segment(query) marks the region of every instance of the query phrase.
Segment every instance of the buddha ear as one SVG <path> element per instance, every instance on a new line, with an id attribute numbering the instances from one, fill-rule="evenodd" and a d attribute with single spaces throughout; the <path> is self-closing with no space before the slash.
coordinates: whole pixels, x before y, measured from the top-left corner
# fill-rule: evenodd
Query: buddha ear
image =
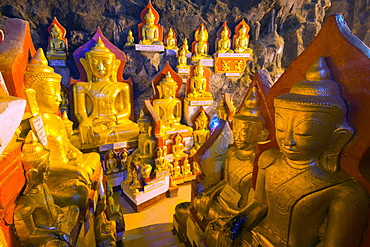
<path id="1" fill-rule="evenodd" d="M 36 181 L 37 176 L 38 174 L 38 170 L 33 168 L 34 169 L 27 170 L 25 175 L 26 175 L 27 182 L 26 187 L 23 193 L 25 195 L 29 193 L 29 192 L 32 188 Z"/>
<path id="2" fill-rule="evenodd" d="M 264 144 L 270 142 L 270 140 L 267 140 L 267 139 L 269 135 L 269 133 L 267 129 L 265 128 L 264 127 L 259 135 L 258 140 L 258 144 Z"/>
<path id="3" fill-rule="evenodd" d="M 86 73 L 87 78 L 87 82 L 92 82 L 93 78 L 92 77 L 92 73 L 88 63 L 87 59 L 83 58 L 80 58 L 80 61 Z"/>
<path id="4" fill-rule="evenodd" d="M 117 59 L 113 62 L 112 71 L 111 79 L 113 82 L 117 82 L 117 77 L 118 69 L 121 63 L 122 62 L 118 59 Z"/>
<path id="5" fill-rule="evenodd" d="M 36 92 L 34 89 L 28 88 L 29 89 L 24 89 L 24 92 L 27 104 L 27 108 L 28 108 L 32 115 L 33 116 L 35 116 L 39 114 L 39 108 L 36 97 Z"/>
<path id="6" fill-rule="evenodd" d="M 338 162 L 340 153 L 344 147 L 348 142 L 352 136 L 353 134 L 353 130 L 349 125 L 345 124 L 343 125 L 342 125 L 334 131 L 331 137 L 330 144 L 326 152 L 325 153 L 325 159 L 324 163 L 327 170 L 332 171 L 336 171 L 340 168 Z"/>

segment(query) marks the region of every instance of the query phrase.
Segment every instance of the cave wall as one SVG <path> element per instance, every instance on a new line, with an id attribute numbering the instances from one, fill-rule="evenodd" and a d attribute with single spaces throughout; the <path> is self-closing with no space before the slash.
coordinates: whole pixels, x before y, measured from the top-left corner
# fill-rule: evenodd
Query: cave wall
<path id="1" fill-rule="evenodd" d="M 203 22 L 209 31 L 210 54 L 215 53 L 214 44 L 218 28 L 226 21 L 232 30 L 244 18 L 251 27 L 250 35 L 251 39 L 250 45 L 255 55 L 243 77 L 236 80 L 217 75 L 212 76 L 212 92 L 217 100 L 224 92 L 232 92 L 236 107 L 240 104 L 255 69 L 267 69 L 275 81 L 284 70 L 304 49 L 311 42 L 318 32 L 325 17 L 332 13 L 338 13 L 343 14 L 351 30 L 368 45 L 370 44 L 370 32 L 369 1 L 365 0 L 223 0 L 153 0 L 153 5 L 160 15 L 160 23 L 164 28 L 165 36 L 171 26 L 174 30 L 180 45 L 185 37 L 189 39 L 189 44 L 193 41 L 195 29 Z M 6 18 L 19 18 L 29 21 L 33 40 L 36 48 L 41 47 L 46 50 L 48 35 L 47 29 L 54 15 L 67 30 L 67 37 L 69 45 L 69 57 L 67 63 L 73 77 L 78 78 L 79 76 L 71 56 L 73 52 L 91 38 L 99 25 L 106 37 L 128 55 L 128 60 L 125 71 L 125 77 L 132 77 L 134 83 L 135 109 L 136 116 L 144 100 L 152 95 L 151 79 L 164 67 L 164 61 L 169 60 L 172 66 L 176 66 L 176 58 L 165 57 L 162 53 L 155 64 L 133 50 L 122 47 L 126 41 L 128 30 L 132 30 L 136 43 L 138 35 L 137 25 L 140 21 L 140 13 L 147 4 L 147 0 L 2 0 L 0 4 L 0 29 L 3 29 Z"/>

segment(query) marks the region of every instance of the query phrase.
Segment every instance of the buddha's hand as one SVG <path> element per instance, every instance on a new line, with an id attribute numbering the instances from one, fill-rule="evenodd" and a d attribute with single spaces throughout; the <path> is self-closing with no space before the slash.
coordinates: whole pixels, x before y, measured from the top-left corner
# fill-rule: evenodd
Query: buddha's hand
<path id="1" fill-rule="evenodd" d="M 196 209 L 197 213 L 197 214 L 201 220 L 207 215 L 210 205 L 212 197 L 206 194 L 202 193 L 194 198 L 194 208 Z"/>
<path id="2" fill-rule="evenodd" d="M 226 231 L 226 226 L 230 218 L 220 218 L 218 219 L 210 222 L 207 226 L 205 232 L 205 237 L 207 244 L 207 246 L 222 247 L 231 246 L 233 241 L 232 240 L 230 236 L 231 236 L 231 232 L 230 231 Z"/>
<path id="3" fill-rule="evenodd" d="M 92 141 L 92 137 L 94 136 L 92 128 L 92 123 L 90 120 L 86 119 L 85 119 L 80 123 L 79 128 L 81 138 L 81 142 L 84 144 L 93 142 Z"/>

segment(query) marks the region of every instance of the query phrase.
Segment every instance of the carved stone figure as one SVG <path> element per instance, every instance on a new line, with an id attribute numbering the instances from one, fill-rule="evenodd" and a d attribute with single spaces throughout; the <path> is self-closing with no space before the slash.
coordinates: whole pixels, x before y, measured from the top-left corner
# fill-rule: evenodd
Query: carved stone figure
<path id="1" fill-rule="evenodd" d="M 89 148 L 111 143 L 127 141 L 137 137 L 139 131 L 136 123 L 132 122 L 130 119 L 132 107 L 131 104 L 131 94 L 129 84 L 117 81 L 117 70 L 121 61 L 116 59 L 116 55 L 107 48 L 99 37 L 95 45 L 90 51 L 86 52 L 86 58 L 80 60 L 88 76 L 88 82 L 77 82 L 73 88 L 75 115 L 79 123 L 79 131 L 78 135 L 74 135 L 71 139 L 76 146 L 82 148 Z"/>
<path id="2" fill-rule="evenodd" d="M 145 15 L 145 25 L 143 25 L 141 30 L 142 34 L 142 40 L 140 40 L 140 44 L 151 45 L 163 45 L 163 42 L 158 38 L 160 37 L 159 30 L 158 26 L 155 23 L 155 16 L 153 13 L 151 8 L 147 8 L 149 9 Z"/>
<path id="3" fill-rule="evenodd" d="M 177 68 L 180 69 L 190 69 L 190 66 L 188 65 L 187 64 L 186 48 L 184 46 L 180 49 L 178 59 L 178 63 Z"/>
<path id="4" fill-rule="evenodd" d="M 65 61 L 66 57 L 66 46 L 65 42 L 63 38 L 63 34 L 59 27 L 58 26 L 54 24 L 51 29 L 50 36 L 51 34 L 51 38 L 49 41 L 47 52 L 47 56 L 52 58 L 53 59 L 58 59 L 56 58 L 63 59 L 63 57 Z"/>
<path id="5" fill-rule="evenodd" d="M 249 45 L 249 37 L 248 33 L 250 28 L 244 20 L 242 20 L 242 21 L 236 28 L 236 33 L 234 36 L 234 51 L 237 53 L 251 53 L 252 51 L 253 50 L 248 47 Z"/>
<path id="6" fill-rule="evenodd" d="M 228 28 L 227 25 L 224 25 L 222 30 L 221 33 L 220 38 L 217 39 L 217 46 L 216 53 L 232 53 L 235 51 L 231 50 L 231 44 L 230 33 Z"/>
<path id="7" fill-rule="evenodd" d="M 109 150 L 106 155 L 105 158 L 106 174 L 109 174 L 120 171 L 119 170 L 118 165 L 118 163 L 115 152 L 113 150 Z"/>
<path id="8" fill-rule="evenodd" d="M 209 50 L 208 39 L 208 32 L 204 24 L 201 24 L 199 28 L 196 30 L 195 35 L 195 41 L 192 59 L 192 61 L 198 61 L 201 59 L 209 59 L 213 58 L 209 55 L 208 54 Z"/>
<path id="9" fill-rule="evenodd" d="M 208 127 L 209 123 L 209 119 L 205 113 L 205 111 L 201 111 L 201 112 L 195 121 L 195 129 L 193 132 L 193 140 L 194 144 L 191 150 L 190 151 L 190 156 L 193 156 L 197 151 L 206 141 L 210 136 L 210 131 Z"/>
<path id="10" fill-rule="evenodd" d="M 174 138 L 174 144 L 172 145 L 172 149 L 173 159 L 176 161 L 180 161 L 184 158 L 188 156 L 184 151 L 184 145 L 182 142 L 183 139 L 181 135 L 180 134 L 176 134 Z"/>
<path id="11" fill-rule="evenodd" d="M 190 93 L 188 93 L 187 98 L 190 100 L 212 100 L 212 94 L 209 92 L 207 90 L 208 81 L 207 80 L 204 76 L 204 67 L 199 63 L 195 66 L 194 71 L 194 76 L 191 78 L 190 83 Z"/>
<path id="12" fill-rule="evenodd" d="M 306 73 L 306 81 L 302 81 L 294 85 L 289 93 L 276 97 L 274 102 L 276 110 L 275 117 L 276 139 L 280 149 L 269 149 L 262 154 L 259 160 L 259 169 L 255 194 L 253 202 L 223 226 L 222 222 L 211 222 L 207 230 L 207 241 L 210 246 L 267 246 L 359 246 L 368 210 L 368 199 L 364 188 L 355 180 L 339 170 L 338 159 L 341 151 L 351 137 L 353 131 L 346 121 L 346 105 L 340 95 L 340 89 L 336 82 L 330 79 L 331 73 L 326 64 L 324 58 L 318 58 Z"/>
<path id="13" fill-rule="evenodd" d="M 125 46 L 134 46 L 135 44 L 133 34 L 131 30 L 128 31 L 127 42 L 126 41 Z"/>
<path id="14" fill-rule="evenodd" d="M 54 200 L 49 188 L 44 182 L 47 179 L 49 171 L 49 151 L 45 150 L 32 130 L 28 134 L 22 148 L 23 157 L 22 162 L 25 170 L 25 174 L 27 181 L 26 187 L 19 199 L 16 206 L 14 216 L 14 225 L 18 236 L 23 246 L 49 246 L 47 243 L 51 243 L 56 244 L 51 246 L 69 246 L 69 240 L 72 230 L 77 223 L 79 212 L 78 207 L 74 205 L 61 208 L 54 203 Z"/>
<path id="15" fill-rule="evenodd" d="M 175 37 L 174 32 L 172 28 L 170 28 L 166 38 L 165 37 L 165 42 L 166 44 L 165 49 L 178 51 L 177 42 L 176 38 Z"/>
<path id="16" fill-rule="evenodd" d="M 83 208 L 86 206 L 92 176 L 94 172 L 100 165 L 100 156 L 96 153 L 84 154 L 71 144 L 69 140 L 64 120 L 58 115 L 59 107 L 61 101 L 60 94 L 60 84 L 61 76 L 55 73 L 53 69 L 47 65 L 47 61 L 41 48 L 39 49 L 33 58 L 29 62 L 25 76 L 25 92 L 28 106 L 33 116 L 29 121 L 43 145 L 50 150 L 50 173 L 49 178 L 46 182 L 55 198 L 55 202 L 60 206 L 73 205 L 77 205 Z"/>

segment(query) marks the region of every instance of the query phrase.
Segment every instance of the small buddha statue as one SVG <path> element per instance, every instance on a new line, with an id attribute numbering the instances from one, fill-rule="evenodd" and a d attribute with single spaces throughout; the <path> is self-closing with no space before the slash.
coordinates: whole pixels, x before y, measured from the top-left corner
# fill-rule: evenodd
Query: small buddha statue
<path id="1" fill-rule="evenodd" d="M 209 120 L 207 116 L 204 111 L 201 111 L 201 112 L 195 121 L 195 129 L 193 132 L 193 138 L 194 144 L 190 151 L 190 156 L 193 156 L 197 151 L 207 140 L 210 136 L 210 131 L 208 127 L 209 123 Z"/>
<path id="2" fill-rule="evenodd" d="M 152 165 L 148 163 L 142 163 L 140 164 L 141 168 L 140 170 L 142 179 L 145 181 L 149 180 L 150 178 L 151 173 L 153 169 Z"/>
<path id="3" fill-rule="evenodd" d="M 140 117 L 138 120 L 138 124 L 140 132 L 138 140 L 139 152 L 138 156 L 137 154 L 138 159 L 142 160 L 143 161 L 152 160 L 154 156 L 154 152 L 155 146 L 156 144 L 155 139 L 152 134 L 152 126 L 150 117 L 142 111 L 140 113 Z"/>
<path id="4" fill-rule="evenodd" d="M 187 54 L 191 53 L 189 49 L 188 40 L 187 38 L 184 38 L 183 43 L 183 45 L 182 48 L 183 46 L 186 52 L 186 54 Z"/>
<path id="5" fill-rule="evenodd" d="M 247 34 L 247 28 L 245 24 L 244 24 L 240 27 L 239 31 L 239 35 L 235 38 L 234 45 L 234 51 L 237 53 L 245 53 L 253 51 L 248 47 L 249 43 L 249 37 Z"/>
<path id="6" fill-rule="evenodd" d="M 107 208 L 106 199 L 106 195 L 105 195 L 98 201 L 96 210 L 95 227 L 96 246 L 99 247 L 106 247 L 104 246 L 115 247 L 116 245 L 117 238 L 116 229 L 116 222 L 113 220 L 108 220 L 107 217 L 106 212 L 105 212 Z"/>
<path id="7" fill-rule="evenodd" d="M 150 45 L 163 45 L 163 42 L 158 38 L 160 38 L 159 29 L 155 23 L 155 16 L 152 11 L 149 7 L 148 10 L 144 17 L 145 21 L 145 25 L 142 26 L 142 31 L 141 29 L 142 35 L 142 39 L 139 44 Z"/>
<path id="8" fill-rule="evenodd" d="M 138 172 L 134 169 L 133 168 L 131 173 L 132 175 L 132 182 L 130 186 L 129 187 L 130 190 L 134 193 L 138 193 L 141 187 L 141 183 L 139 179 L 138 178 Z"/>
<path id="9" fill-rule="evenodd" d="M 90 51 L 86 52 L 86 59 L 82 58 L 80 60 L 88 76 L 88 82 L 77 82 L 73 88 L 75 115 L 79 123 L 79 133 L 71 137 L 72 142 L 79 148 L 91 148 L 110 143 L 114 143 L 128 141 L 137 137 L 139 130 L 136 123 L 130 121 L 131 111 L 131 94 L 129 85 L 121 82 L 117 82 L 117 72 L 120 62 L 112 52 L 107 48 L 99 37 L 95 45 Z"/>
<path id="10" fill-rule="evenodd" d="M 189 162 L 187 157 L 186 157 L 183 162 L 182 170 L 182 174 L 185 176 L 191 176 L 193 174 L 191 170 L 191 166 Z"/>
<path id="11" fill-rule="evenodd" d="M 133 180 L 133 170 L 130 163 L 129 165 L 128 163 L 127 167 L 127 171 L 125 181 L 124 179 L 122 183 L 128 187 L 132 184 Z"/>
<path id="12" fill-rule="evenodd" d="M 196 42 L 194 46 L 193 56 L 192 57 L 192 61 L 198 61 L 201 59 L 211 59 L 213 58 L 209 55 L 208 54 L 209 47 L 208 46 L 208 32 L 205 27 L 203 23 L 197 31 L 196 30 L 195 36 Z"/>
<path id="13" fill-rule="evenodd" d="M 50 172 L 48 180 L 46 182 L 50 189 L 54 197 L 55 201 L 59 206 L 74 205 L 85 208 L 90 190 L 91 178 L 94 172 L 100 165 L 100 158 L 99 154 L 95 153 L 84 154 L 74 146 L 70 142 L 64 120 L 58 115 L 61 100 L 60 95 L 60 86 L 61 76 L 55 73 L 53 69 L 49 66 L 42 49 L 39 49 L 27 66 L 25 77 L 25 92 L 28 106 L 31 110 L 33 117 L 29 121 L 33 123 L 41 118 L 45 135 L 43 144 L 50 150 Z"/>
<path id="14" fill-rule="evenodd" d="M 172 174 L 172 178 L 175 180 L 183 178 L 183 174 L 181 173 L 181 169 L 182 170 L 180 165 L 178 161 L 174 161 L 173 166 Z"/>
<path id="15" fill-rule="evenodd" d="M 177 133 L 174 138 L 174 144 L 172 145 L 172 149 L 173 159 L 177 161 L 181 161 L 184 157 L 185 158 L 189 156 L 184 152 L 184 145 L 182 142 L 183 138 L 182 137 L 179 133 Z"/>
<path id="16" fill-rule="evenodd" d="M 229 29 L 228 30 L 227 26 L 224 26 L 222 31 L 221 32 L 221 36 L 218 40 L 217 38 L 217 49 L 216 53 L 233 53 L 234 51 L 230 49 L 231 45 L 231 41 L 229 37 L 230 36 Z"/>
<path id="17" fill-rule="evenodd" d="M 306 73 L 306 80 L 299 82 L 292 87 L 289 93 L 278 96 L 274 101 L 276 138 L 279 148 L 266 150 L 260 157 L 258 164 L 259 168 L 254 199 L 251 204 L 241 211 L 223 226 L 221 222 L 211 222 L 206 231 L 208 245 L 213 246 L 289 246 L 293 247 L 320 246 L 359 246 L 368 213 L 368 198 L 365 189 L 355 179 L 340 171 L 338 162 L 341 151 L 351 137 L 353 131 L 346 121 L 346 105 L 340 95 L 340 89 L 337 83 L 330 79 L 331 73 L 325 62 L 324 58 L 318 58 Z"/>
<path id="18" fill-rule="evenodd" d="M 118 163 L 116 156 L 116 154 L 113 150 L 109 150 L 106 155 L 105 158 L 106 175 L 111 174 L 117 172 L 119 172 Z"/>
<path id="19" fill-rule="evenodd" d="M 191 66 L 187 65 L 187 61 L 186 50 L 184 46 L 180 49 L 178 59 L 178 64 L 176 68 L 179 69 L 190 69 L 190 67 Z"/>
<path id="20" fill-rule="evenodd" d="M 158 148 L 157 151 L 157 158 L 155 160 L 155 173 L 160 172 L 168 169 L 168 161 L 164 158 L 163 153 L 163 152 L 162 148 Z"/>
<path id="21" fill-rule="evenodd" d="M 126 41 L 125 46 L 134 46 L 135 44 L 133 34 L 131 30 L 128 31 L 127 42 Z"/>
<path id="22" fill-rule="evenodd" d="M 245 101 L 245 106 L 238 114 L 234 116 L 233 136 L 234 140 L 234 145 L 227 150 L 224 171 L 224 179 L 217 184 L 195 198 L 194 202 L 194 206 L 200 219 L 213 220 L 223 217 L 229 217 L 234 215 L 247 206 L 252 179 L 253 166 L 254 162 L 255 152 L 258 143 L 266 140 L 268 133 L 266 129 L 264 120 L 261 116 L 259 108 L 259 102 L 257 92 L 257 88 L 253 87 Z M 225 186 L 229 186 L 237 192 L 240 196 L 239 201 L 235 203 L 228 201 L 219 194 L 224 190 Z"/>
<path id="23" fill-rule="evenodd" d="M 154 109 L 160 117 L 161 121 L 161 131 L 164 132 L 172 130 L 172 131 L 185 129 L 191 133 L 191 128 L 187 126 L 180 124 L 182 116 L 182 104 L 181 100 L 176 97 L 176 91 L 178 87 L 177 83 L 175 81 L 171 76 L 170 72 L 168 72 L 165 78 L 161 80 L 157 87 L 159 92 L 159 98 L 153 100 L 153 105 Z"/>
<path id="24" fill-rule="evenodd" d="M 201 172 L 199 163 L 197 161 L 193 161 L 192 166 L 193 164 L 193 169 L 192 170 L 193 174 L 199 174 Z"/>
<path id="25" fill-rule="evenodd" d="M 66 46 L 65 42 L 63 38 L 63 34 L 61 30 L 58 26 L 54 24 L 51 28 L 51 39 L 49 40 L 47 52 L 47 56 L 49 59 L 53 57 L 58 58 L 58 57 L 65 60 L 66 58 Z"/>
<path id="26" fill-rule="evenodd" d="M 28 133 L 22 148 L 22 161 L 24 168 L 27 182 L 24 190 L 17 203 L 14 213 L 14 224 L 17 235 L 21 242 L 22 246 L 49 246 L 48 243 L 56 244 L 51 246 L 69 246 L 69 239 L 73 228 L 78 222 L 79 208 L 74 205 L 61 208 L 54 203 L 54 200 L 48 187 L 44 182 L 47 179 L 49 171 L 49 156 L 50 152 L 45 149 L 31 129 Z"/>
<path id="27" fill-rule="evenodd" d="M 199 63 L 195 66 L 194 71 L 194 75 L 195 76 L 191 77 L 190 84 L 190 93 L 188 93 L 187 98 L 191 100 L 197 99 L 206 100 L 213 100 L 212 95 L 211 93 L 207 91 L 207 84 L 208 84 L 207 80 L 204 76 L 204 67 Z"/>
<path id="28" fill-rule="evenodd" d="M 124 231 L 125 227 L 125 224 L 122 212 L 121 213 L 121 208 L 120 204 L 115 202 L 113 196 L 113 190 L 109 182 L 107 180 L 106 185 L 106 211 L 107 219 L 110 221 L 115 221 L 116 223 L 116 227 L 122 231 Z"/>
<path id="29" fill-rule="evenodd" d="M 165 41 L 166 44 L 165 49 L 169 50 L 173 50 L 178 51 L 177 43 L 176 39 L 174 35 L 174 32 L 172 28 L 170 28 L 166 38 Z"/>
<path id="30" fill-rule="evenodd" d="M 120 152 L 120 156 L 121 170 L 123 171 L 127 170 L 128 166 L 130 165 L 131 159 L 130 157 L 129 159 L 129 152 L 125 149 L 124 149 Z"/>

